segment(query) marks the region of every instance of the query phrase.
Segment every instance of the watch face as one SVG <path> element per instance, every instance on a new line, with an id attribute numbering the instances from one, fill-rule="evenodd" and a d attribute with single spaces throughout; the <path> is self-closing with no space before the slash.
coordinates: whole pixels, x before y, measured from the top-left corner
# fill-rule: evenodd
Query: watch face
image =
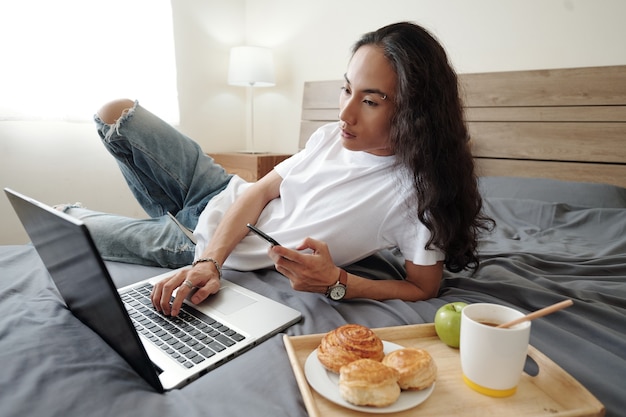
<path id="1" fill-rule="evenodd" d="M 330 293 L 329 295 L 331 299 L 336 300 L 340 300 L 344 297 L 346 292 L 346 288 L 345 287 L 341 285 L 334 286 L 336 287 L 331 288 Z"/>

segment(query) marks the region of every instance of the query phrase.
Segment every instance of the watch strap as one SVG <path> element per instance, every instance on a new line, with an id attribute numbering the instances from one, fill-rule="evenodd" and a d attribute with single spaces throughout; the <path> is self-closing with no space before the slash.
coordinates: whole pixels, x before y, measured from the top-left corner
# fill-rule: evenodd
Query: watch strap
<path id="1" fill-rule="evenodd" d="M 347 286 L 347 272 L 343 269 L 340 268 L 340 274 L 337 282 L 345 286 Z"/>

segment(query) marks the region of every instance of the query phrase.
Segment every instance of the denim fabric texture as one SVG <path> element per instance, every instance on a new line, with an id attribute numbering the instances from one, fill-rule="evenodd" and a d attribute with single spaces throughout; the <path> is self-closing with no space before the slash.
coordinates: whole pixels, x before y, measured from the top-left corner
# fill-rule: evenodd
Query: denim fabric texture
<path id="1" fill-rule="evenodd" d="M 211 199 L 225 189 L 232 176 L 203 152 L 198 144 L 136 103 L 133 108 L 128 111 L 113 125 L 105 124 L 96 114 L 95 119 L 98 132 L 106 149 L 114 156 L 131 191 L 150 218 L 146 219 L 137 219 L 97 212 L 77 207 L 69 207 L 65 212 L 84 221 L 93 237 L 98 249 L 105 260 L 175 268 L 189 264 L 193 261 L 195 246 L 166 213 L 171 212 L 183 225 L 194 230 L 201 213 Z"/>

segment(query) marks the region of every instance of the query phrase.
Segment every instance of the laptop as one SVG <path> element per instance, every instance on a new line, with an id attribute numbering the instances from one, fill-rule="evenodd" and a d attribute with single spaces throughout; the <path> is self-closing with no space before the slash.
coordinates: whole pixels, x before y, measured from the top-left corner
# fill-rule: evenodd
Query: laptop
<path id="1" fill-rule="evenodd" d="M 193 233 L 193 231 L 182 224 L 172 213 L 168 212 L 166 213 L 169 217 L 176 225 L 186 236 L 193 244 L 197 244 L 197 240 Z"/>
<path id="2" fill-rule="evenodd" d="M 181 387 L 302 319 L 300 312 L 222 278 L 220 291 L 198 305 L 186 302 L 178 317 L 169 317 L 156 312 L 149 299 L 152 285 L 174 272 L 168 272 L 117 290 L 85 224 L 79 220 L 5 187 L 5 192 L 67 306 L 77 318 L 92 329 L 126 360 L 138 374 L 159 392 Z"/>

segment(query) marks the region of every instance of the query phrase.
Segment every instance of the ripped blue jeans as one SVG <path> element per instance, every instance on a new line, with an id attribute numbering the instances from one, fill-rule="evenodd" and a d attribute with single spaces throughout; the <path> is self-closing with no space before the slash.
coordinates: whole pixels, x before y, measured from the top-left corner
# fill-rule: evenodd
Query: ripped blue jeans
<path id="1" fill-rule="evenodd" d="M 65 212 L 84 221 L 93 237 L 99 251 L 105 260 L 173 268 L 189 265 L 193 261 L 195 246 L 191 241 L 169 217 L 166 213 L 171 212 L 187 228 L 194 229 L 199 217 L 209 200 L 225 189 L 232 176 L 203 152 L 199 145 L 136 103 L 134 107 L 121 117 L 114 126 L 106 124 L 96 115 L 95 120 L 98 132 L 106 149 L 114 156 L 131 191 L 150 218 L 146 219 L 137 219 L 93 211 L 71 206 Z"/>

